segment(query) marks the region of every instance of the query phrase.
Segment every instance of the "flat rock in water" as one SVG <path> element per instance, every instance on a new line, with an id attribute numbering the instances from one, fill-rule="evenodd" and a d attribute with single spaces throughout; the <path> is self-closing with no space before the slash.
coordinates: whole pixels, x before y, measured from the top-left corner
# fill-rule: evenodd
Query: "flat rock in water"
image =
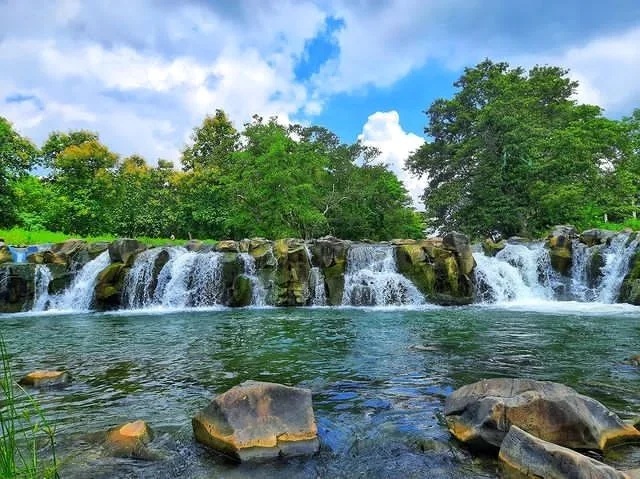
<path id="1" fill-rule="evenodd" d="M 30 386 L 39 388 L 54 387 L 59 387 L 67 385 L 71 383 L 71 378 L 70 374 L 64 371 L 50 370 L 35 370 L 27 374 L 20 379 L 19 384 L 25 386 Z"/>
<path id="2" fill-rule="evenodd" d="M 630 476 L 594 459 L 590 458 L 572 450 L 540 439 L 524 431 L 516 426 L 512 426 L 503 441 L 499 454 L 499 458 L 506 466 L 508 470 L 514 470 L 527 477 L 549 479 L 628 479 Z"/>
<path id="3" fill-rule="evenodd" d="M 118 457 L 132 457 L 136 458 L 149 459 L 152 455 L 147 451 L 146 446 L 150 443 L 153 438 L 153 432 L 144 420 L 137 420 L 135 421 L 120 425 L 110 429 L 106 434 L 105 447 L 110 455 Z"/>
<path id="4" fill-rule="evenodd" d="M 268 459 L 280 456 L 292 456 L 312 454 L 318 451 L 319 446 L 310 390 L 266 382 L 247 381 L 214 398 L 208 406 L 197 414 L 192 421 L 195 436 L 198 441 L 238 461 L 252 461 Z"/>
<path id="5" fill-rule="evenodd" d="M 459 440 L 473 447 L 484 448 L 499 447 L 510 428 L 514 425 L 546 441 L 574 449 L 602 450 L 608 445 L 629 440 L 640 441 L 640 431 L 625 423 L 616 415 L 596 400 L 579 394 L 573 389 L 558 383 L 522 379 L 496 378 L 473 383 L 457 390 L 446 399 L 445 414 L 450 432 Z"/>

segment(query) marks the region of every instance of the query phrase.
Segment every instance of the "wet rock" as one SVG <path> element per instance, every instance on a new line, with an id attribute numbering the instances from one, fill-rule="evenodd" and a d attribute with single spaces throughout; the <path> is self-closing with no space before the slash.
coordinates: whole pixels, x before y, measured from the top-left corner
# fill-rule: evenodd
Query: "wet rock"
<path id="1" fill-rule="evenodd" d="M 636 356 L 632 356 L 625 361 L 626 362 L 631 365 L 634 366 L 640 366 L 640 355 L 634 355 Z"/>
<path id="2" fill-rule="evenodd" d="M 64 371 L 50 370 L 36 370 L 27 374 L 20 379 L 19 384 L 25 386 L 29 386 L 39 388 L 43 388 L 62 387 L 71 383 L 71 378 L 70 374 Z"/>
<path id="3" fill-rule="evenodd" d="M 13 258 L 11 252 L 8 247 L 4 244 L 0 244 L 0 264 L 5 263 L 12 262 Z"/>
<path id="4" fill-rule="evenodd" d="M 27 263 L 5 263 L 0 265 L 0 312 L 9 313 L 24 311 L 31 308 L 34 294 L 34 289 L 35 265 Z"/>
<path id="5" fill-rule="evenodd" d="M 453 304 L 470 304 L 473 300 L 473 294 L 472 271 L 475 264 L 468 241 L 460 235 L 456 238 L 451 234 L 445 246 L 444 239 L 433 238 L 416 243 L 399 246 L 396 250 L 396 259 L 398 271 L 411 280 L 420 291 L 433 303 L 446 305 Z"/>
<path id="6" fill-rule="evenodd" d="M 418 240 L 410 239 L 394 239 L 389 243 L 395 246 L 399 246 L 411 244 L 416 244 Z"/>
<path id="7" fill-rule="evenodd" d="M 579 394 L 573 389 L 558 383 L 522 379 L 499 378 L 480 381 L 460 388 L 447 398 L 445 405 L 445 414 L 450 432 L 459 440 L 473 447 L 484 448 L 499 447 L 510 426 L 515 425 L 541 439 L 574 449 L 586 449 L 603 450 L 608 445 L 629 440 L 640 441 L 640 432 L 626 424 L 599 402 Z"/>
<path id="8" fill-rule="evenodd" d="M 623 281 L 620 291 L 618 301 L 636 305 L 640 305 L 640 251 L 637 251 L 633 256 L 631 260 L 631 264 L 628 272 Z"/>
<path id="9" fill-rule="evenodd" d="M 243 274 L 236 277 L 234 281 L 233 290 L 229 306 L 236 307 L 242 307 L 250 305 L 252 301 L 252 285 L 250 279 Z"/>
<path id="10" fill-rule="evenodd" d="M 508 469 L 518 471 L 526 477 L 556 479 L 568 478 L 577 479 L 629 479 L 626 475 L 603 463 L 597 461 L 572 450 L 540 439 L 524 431 L 516 426 L 512 426 L 502 442 L 499 454 L 499 458 Z"/>
<path id="11" fill-rule="evenodd" d="M 111 264 L 98 274 L 95 290 L 95 305 L 97 310 L 106 310 L 115 309 L 120 306 L 126 273 L 131 269 L 121 262 L 116 262 Z"/>
<path id="12" fill-rule="evenodd" d="M 145 459 L 150 459 L 152 455 L 146 446 L 153 440 L 153 432 L 144 420 L 137 420 L 117 426 L 107 431 L 106 436 L 105 447 L 110 455 L 118 457 L 129 457 Z"/>
<path id="13" fill-rule="evenodd" d="M 276 306 L 305 306 L 310 300 L 310 291 L 308 285 L 311 266 L 305 245 L 302 240 L 294 239 L 282 239 L 274 242 L 273 247 L 277 262 L 277 266 L 274 281 L 274 293 L 273 295 Z"/>
<path id="14" fill-rule="evenodd" d="M 320 268 L 325 279 L 326 299 L 328 305 L 341 305 L 344 293 L 344 275 L 346 268 L 346 261 L 348 249 L 351 245 L 351 242 L 338 239 L 332 236 L 326 236 L 309 242 L 309 248 L 312 254 L 312 259 L 313 265 Z"/>
<path id="15" fill-rule="evenodd" d="M 574 226 L 568 225 L 561 225 L 553 228 L 552 233 L 548 236 L 546 245 L 549 250 L 551 265 L 556 271 L 565 276 L 569 276 L 572 263 L 572 243 L 578 234 Z"/>
<path id="16" fill-rule="evenodd" d="M 594 229 L 590 229 L 582 232 L 579 237 L 580 241 L 589 247 L 597 245 L 602 245 L 609 244 L 612 238 L 616 233 L 608 230 Z"/>
<path id="17" fill-rule="evenodd" d="M 86 245 L 86 250 L 90 260 L 94 259 L 109 248 L 110 242 L 106 241 L 97 241 L 95 242 L 91 242 Z"/>
<path id="18" fill-rule="evenodd" d="M 483 251 L 486 256 L 493 257 L 498 253 L 504 249 L 507 243 L 503 240 L 496 242 L 489 238 L 487 238 L 482 242 L 481 246 Z"/>
<path id="19" fill-rule="evenodd" d="M 510 244 L 521 245 L 526 244 L 531 242 L 531 240 L 532 239 L 519 236 L 512 236 L 507 239 L 507 243 Z"/>
<path id="20" fill-rule="evenodd" d="M 225 241 L 221 241 L 216 244 L 216 251 L 223 252 L 230 252 L 235 253 L 239 252 L 239 245 L 237 241 L 229 240 L 223 240 Z"/>
<path id="21" fill-rule="evenodd" d="M 109 246 L 109 255 L 112 263 L 122 263 L 125 265 L 130 267 L 133 263 L 136 255 L 145 250 L 147 246 L 139 241 L 134 239 L 121 238 L 112 242 Z"/>
<path id="22" fill-rule="evenodd" d="M 251 461 L 268 459 L 280 456 L 292 456 L 312 454 L 318 451 L 319 446 L 310 390 L 265 382 L 247 381 L 218 396 L 204 409 L 193 418 L 192 423 L 196 440 L 238 461 Z"/>

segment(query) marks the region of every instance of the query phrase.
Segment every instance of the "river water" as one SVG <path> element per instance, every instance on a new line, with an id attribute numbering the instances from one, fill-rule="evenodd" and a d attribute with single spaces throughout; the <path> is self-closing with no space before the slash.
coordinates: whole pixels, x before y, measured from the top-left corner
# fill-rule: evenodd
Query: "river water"
<path id="1" fill-rule="evenodd" d="M 640 308 L 611 304 L 540 302 L 534 305 L 398 308 L 262 308 L 100 313 L 0 315 L 0 328 L 7 341 L 16 376 L 38 368 L 65 368 L 73 374 L 73 384 L 66 389 L 33 393 L 57 427 L 58 454 L 62 459 L 62 478 L 147 477 L 151 478 L 360 477 L 375 478 L 398 477 L 489 478 L 502 476 L 496 459 L 472 455 L 449 436 L 442 417 L 445 398 L 456 388 L 483 378 L 506 376 L 528 377 L 561 382 L 597 399 L 626 419 L 640 413 L 640 369 L 624 363 L 625 358 L 640 353 Z M 319 455 L 257 466 L 233 465 L 193 442 L 190 418 L 216 395 L 249 378 L 311 388 L 321 444 Z M 105 456 L 92 434 L 137 418 L 146 420 L 157 434 L 151 446 L 159 455 L 155 461 L 116 459 Z M 612 450 L 603 459 L 618 467 L 640 467 L 639 451 Z"/>

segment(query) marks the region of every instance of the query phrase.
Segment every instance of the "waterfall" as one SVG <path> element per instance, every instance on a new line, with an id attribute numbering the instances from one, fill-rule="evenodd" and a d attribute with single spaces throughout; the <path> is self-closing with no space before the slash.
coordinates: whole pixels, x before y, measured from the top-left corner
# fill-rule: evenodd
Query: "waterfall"
<path id="1" fill-rule="evenodd" d="M 311 303 L 312 306 L 326 306 L 325 280 L 322 271 L 319 267 L 313 266 L 313 255 L 306 242 L 304 245 L 308 260 L 311 267 L 309 274 L 308 284 L 310 289 Z"/>
<path id="2" fill-rule="evenodd" d="M 153 303 L 155 286 L 157 286 L 157 279 L 153 276 L 158 273 L 156 270 L 156 265 L 161 253 L 166 252 L 171 260 L 178 252 L 176 248 L 153 248 L 144 251 L 137 256 L 131 269 L 126 276 L 123 288 L 123 302 L 127 307 L 131 309 L 149 306 Z"/>
<path id="3" fill-rule="evenodd" d="M 256 263 L 254 258 L 248 253 L 240 253 L 239 257 L 243 264 L 244 269 L 243 273 L 250 281 L 252 288 L 252 300 L 251 304 L 255 306 L 266 306 L 266 291 L 260 279 L 257 275 Z"/>
<path id="4" fill-rule="evenodd" d="M 27 261 L 26 259 L 27 255 L 27 248 L 20 248 L 12 246 L 8 247 L 12 255 L 12 259 L 14 263 L 23 263 Z"/>
<path id="5" fill-rule="evenodd" d="M 62 294 L 50 298 L 50 309 L 86 311 L 90 309 L 93 301 L 95 288 L 98 275 L 102 271 L 110 264 L 110 259 L 108 251 L 105 251 L 94 259 L 85 264 L 83 268 L 78 272 L 70 286 Z"/>
<path id="6" fill-rule="evenodd" d="M 504 249 L 497 253 L 495 257 L 488 257 L 481 253 L 473 253 L 477 264 L 475 271 L 476 285 L 476 298 L 482 302 L 503 302 L 516 301 L 525 302 L 554 299 L 554 288 L 559 282 L 558 276 L 551 267 L 549 254 L 543 243 L 533 243 L 529 245 L 515 244 L 507 244 Z"/>
<path id="7" fill-rule="evenodd" d="M 34 297 L 32 311 L 37 312 L 45 310 L 50 300 L 48 289 L 52 278 L 52 273 L 46 265 L 36 265 L 34 281 Z"/>
<path id="8" fill-rule="evenodd" d="M 563 279 L 551 268 L 548 251 L 542 243 L 532 243 L 528 245 L 509 244 L 493 258 L 480 253 L 474 253 L 477 265 L 475 270 L 476 286 L 476 299 L 481 302 L 532 302 L 565 299 L 583 302 L 613 303 L 617 299 L 621 285 L 629 269 L 632 257 L 638 246 L 638 239 L 631 240 L 629 234 L 617 234 L 608 245 L 596 245 L 589 247 L 578 241 L 572 243 L 572 263 L 570 278 Z M 559 296 L 556 291 L 562 290 L 561 286 L 566 286 L 566 294 Z"/>
<path id="9" fill-rule="evenodd" d="M 612 303 L 616 301 L 624 278 L 628 272 L 630 265 L 631 259 L 637 248 L 639 239 L 635 238 L 631 242 L 628 234 L 619 234 L 613 238 L 610 245 L 603 250 L 604 266 L 602 269 L 602 276 L 601 285 L 599 289 L 598 300 L 604 303 Z"/>
<path id="10" fill-rule="evenodd" d="M 343 298 L 343 305 L 373 305 L 377 306 L 396 305 L 416 305 L 424 303 L 424 298 L 411 281 L 397 272 L 394 247 L 385 245 L 357 245 L 349 249 L 347 257 L 347 266 L 345 274 L 345 282 Z"/>

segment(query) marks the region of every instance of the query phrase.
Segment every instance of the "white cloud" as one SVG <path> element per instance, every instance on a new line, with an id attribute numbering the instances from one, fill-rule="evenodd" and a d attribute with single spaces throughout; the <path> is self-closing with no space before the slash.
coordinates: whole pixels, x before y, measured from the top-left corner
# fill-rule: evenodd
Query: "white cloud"
<path id="1" fill-rule="evenodd" d="M 387 165 L 398 177 L 402 181 L 409 192 L 414 204 L 417 209 L 424 210 L 424 205 L 420 197 L 423 193 L 426 185 L 426 180 L 414 176 L 405 170 L 405 164 L 409 155 L 420 147 L 426 140 L 410 132 L 405 132 L 400 124 L 399 114 L 395 110 L 386 112 L 376 112 L 369 116 L 358 138 L 364 145 L 377 147 L 381 152 L 378 162 Z"/>

